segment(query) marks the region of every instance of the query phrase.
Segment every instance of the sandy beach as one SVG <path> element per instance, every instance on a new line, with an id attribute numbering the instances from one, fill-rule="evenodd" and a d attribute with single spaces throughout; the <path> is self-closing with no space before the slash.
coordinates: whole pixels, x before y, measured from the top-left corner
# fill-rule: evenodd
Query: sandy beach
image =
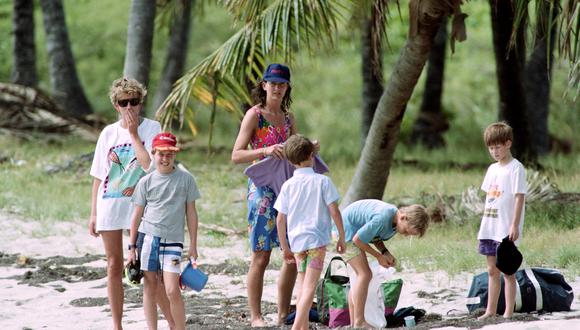
<path id="1" fill-rule="evenodd" d="M 80 222 L 65 222 L 48 225 L 20 218 L 13 214 L 0 212 L 0 289 L 0 329 L 108 329 L 111 323 L 106 294 L 106 272 L 101 239 L 89 236 L 85 226 Z M 405 270 L 392 275 L 403 279 L 404 283 L 398 308 L 409 306 L 425 309 L 429 315 L 440 315 L 439 320 L 430 317 L 428 322 L 419 322 L 417 329 L 439 328 L 444 329 L 580 329 L 580 278 L 567 279 L 575 294 L 571 312 L 536 314 L 516 314 L 513 320 L 506 321 L 501 318 L 496 318 L 483 322 L 468 314 L 465 301 L 474 273 L 462 273 L 451 277 L 443 271 L 422 273 Z M 205 271 L 210 274 L 207 286 L 201 293 L 190 291 L 183 292 L 186 303 L 188 329 L 239 329 L 248 327 L 247 316 L 245 277 L 248 268 L 250 253 L 244 237 L 232 237 L 221 247 L 205 247 L 200 243 L 200 260 Z M 142 288 L 125 285 L 124 329 L 146 329 L 142 306 Z M 277 270 L 273 268 L 266 271 L 263 308 L 267 319 L 273 323 L 275 312 Z M 159 321 L 160 329 L 167 329 L 165 321 Z M 326 327 L 316 325 L 320 330 Z"/>

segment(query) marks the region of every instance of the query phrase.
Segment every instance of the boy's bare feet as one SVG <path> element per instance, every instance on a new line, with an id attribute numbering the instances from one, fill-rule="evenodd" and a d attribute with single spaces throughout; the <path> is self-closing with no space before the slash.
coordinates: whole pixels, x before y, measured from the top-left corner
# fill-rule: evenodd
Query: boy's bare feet
<path id="1" fill-rule="evenodd" d="M 283 316 L 279 316 L 278 318 L 278 321 L 277 326 L 281 326 L 285 325 L 285 320 L 286 322 L 287 315 Z"/>
<path id="2" fill-rule="evenodd" d="M 251 323 L 251 327 L 266 327 L 267 325 L 265 321 L 261 318 L 257 318 L 259 319 L 252 320 Z"/>
<path id="3" fill-rule="evenodd" d="M 507 312 L 503 314 L 503 318 L 508 319 L 509 319 L 513 316 L 513 312 L 511 313 L 507 313 Z"/>
<path id="4" fill-rule="evenodd" d="M 367 329 L 371 330 L 375 329 L 374 327 L 366 322 L 363 322 L 359 324 L 356 324 L 352 327 L 355 329 Z"/>
<path id="5" fill-rule="evenodd" d="M 484 320 L 490 317 L 496 316 L 492 314 L 490 314 L 484 313 L 484 314 L 478 317 L 477 319 L 480 320 Z"/>

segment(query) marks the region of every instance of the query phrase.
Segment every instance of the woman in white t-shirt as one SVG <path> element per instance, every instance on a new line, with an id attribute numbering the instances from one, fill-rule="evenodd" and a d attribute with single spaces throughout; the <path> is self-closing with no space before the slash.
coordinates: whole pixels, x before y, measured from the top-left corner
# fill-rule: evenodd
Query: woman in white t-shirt
<path id="1" fill-rule="evenodd" d="M 89 225 L 89 233 L 95 237 L 102 236 L 107 262 L 107 285 L 109 302 L 114 325 L 113 329 L 122 329 L 122 321 L 124 294 L 122 281 L 123 265 L 123 240 L 122 229 L 130 229 L 132 209 L 131 197 L 138 181 L 145 173 L 144 169 L 148 169 L 151 162 L 150 157 L 152 138 L 162 131 L 159 122 L 140 117 L 142 105 L 147 92 L 144 86 L 134 79 L 121 78 L 114 81 L 110 90 L 110 99 L 113 106 L 118 113 L 120 120 L 105 127 L 99 137 L 96 147 L 90 174 L 94 178 L 92 187 L 91 210 Z M 169 304 L 163 287 L 158 296 L 159 304 L 172 328 L 174 323 L 169 309 Z"/>

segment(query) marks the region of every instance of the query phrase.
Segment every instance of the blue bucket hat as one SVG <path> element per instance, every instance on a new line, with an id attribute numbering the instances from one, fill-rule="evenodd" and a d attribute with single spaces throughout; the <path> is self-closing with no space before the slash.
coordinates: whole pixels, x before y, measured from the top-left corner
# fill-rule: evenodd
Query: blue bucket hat
<path id="1" fill-rule="evenodd" d="M 262 79 L 264 81 L 274 82 L 281 83 L 290 83 L 290 71 L 288 67 L 284 65 L 280 64 L 269 64 L 264 73 Z"/>

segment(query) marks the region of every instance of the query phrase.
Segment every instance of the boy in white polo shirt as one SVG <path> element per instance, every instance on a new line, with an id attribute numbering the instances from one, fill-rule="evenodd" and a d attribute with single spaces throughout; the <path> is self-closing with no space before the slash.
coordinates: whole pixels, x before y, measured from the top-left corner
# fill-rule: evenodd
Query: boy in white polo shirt
<path id="1" fill-rule="evenodd" d="M 331 217 L 334 221 L 340 235 L 336 247 L 337 252 L 342 254 L 345 250 L 345 237 L 341 214 L 338 208 L 337 202 L 340 197 L 330 178 L 314 172 L 312 168 L 314 153 L 314 145 L 310 140 L 297 134 L 290 137 L 284 145 L 284 151 L 287 158 L 296 168 L 293 176 L 283 184 L 274 207 L 278 211 L 277 222 L 280 245 L 287 263 L 297 263 L 299 288 L 297 293 L 296 316 L 292 329 L 308 329 L 308 318 L 317 283 L 323 268 L 327 245 L 331 242 Z"/>

